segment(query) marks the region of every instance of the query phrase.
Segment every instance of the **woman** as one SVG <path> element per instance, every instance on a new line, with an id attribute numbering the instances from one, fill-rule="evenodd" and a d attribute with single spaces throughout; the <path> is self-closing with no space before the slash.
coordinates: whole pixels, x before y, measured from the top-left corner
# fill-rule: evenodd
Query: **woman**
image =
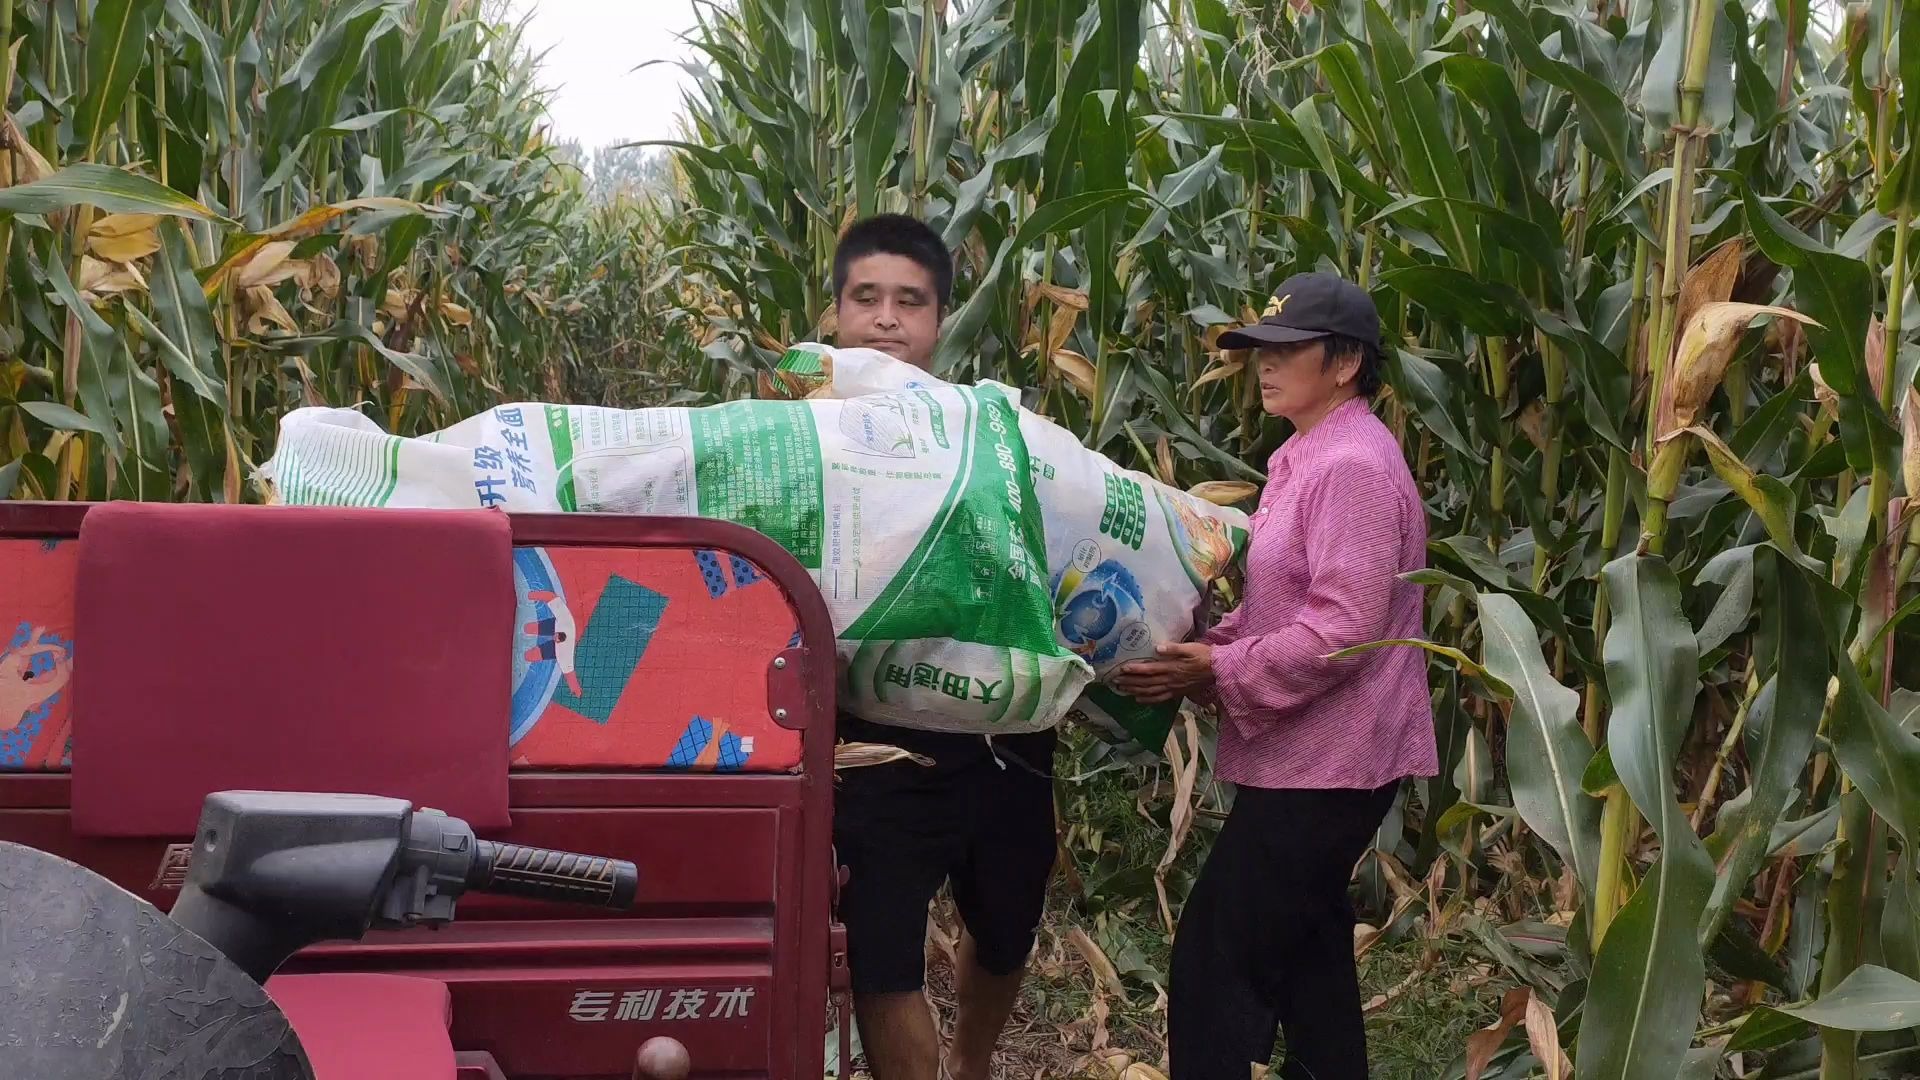
<path id="1" fill-rule="evenodd" d="M 1238 786 L 1234 805 L 1186 904 L 1174 943 L 1168 1020 L 1172 1080 L 1245 1080 L 1251 1063 L 1272 1060 L 1276 1026 L 1284 1028 L 1287 1080 L 1351 1080 L 1367 1075 L 1364 1028 L 1353 954 L 1348 882 L 1405 777 L 1435 775 L 1437 756 L 1423 654 L 1413 649 L 1379 649 L 1338 661 L 1330 656 L 1357 644 L 1422 636 L 1422 589 L 1400 577 L 1424 566 L 1425 510 L 1397 442 L 1369 407 L 1379 383 L 1379 314 L 1365 291 L 1331 274 L 1305 274 L 1284 282 L 1260 322 L 1221 336 L 1222 349 L 1255 349 L 1263 409 L 1291 421 L 1296 433 L 1274 454 L 1252 531 L 1243 604 L 1197 643 L 1163 645 L 1159 658 L 1130 664 L 1118 677 L 1118 689 L 1151 703 L 1190 697 L 1216 703 L 1222 712 L 1215 775 Z"/>

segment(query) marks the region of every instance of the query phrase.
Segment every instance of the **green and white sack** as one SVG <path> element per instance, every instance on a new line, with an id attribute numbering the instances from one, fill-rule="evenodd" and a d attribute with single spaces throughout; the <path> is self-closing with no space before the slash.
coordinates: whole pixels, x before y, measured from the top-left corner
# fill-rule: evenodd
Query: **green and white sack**
<path id="1" fill-rule="evenodd" d="M 1029 455 L 1008 390 L 988 383 L 977 387 L 933 386 L 845 401 L 745 401 L 703 408 L 612 409 L 527 403 L 501 406 L 423 439 L 392 437 L 354 409 L 304 408 L 283 417 L 276 454 L 263 471 L 283 502 L 294 504 L 694 515 L 736 522 L 766 534 L 794 555 L 818 583 L 833 620 L 847 682 L 842 706 L 865 719 L 925 729 L 996 734 L 1044 730 L 1061 720 L 1092 678 L 1089 664 L 1057 642 L 1046 573 L 1040 561 L 1045 541 Z"/>
<path id="2" fill-rule="evenodd" d="M 1088 661 L 1099 679 L 1128 661 L 1153 655 L 1158 644 L 1187 640 L 1209 586 L 1238 557 L 1250 533 L 1246 516 L 1119 466 L 1052 421 L 1020 407 L 1018 425 L 1027 448 L 1043 519 L 1050 602 L 1059 644 Z M 840 349 L 809 343 L 792 348 L 780 366 L 816 387 L 809 399 L 861 400 L 866 395 L 945 390 L 957 387 L 882 353 L 864 349 Z M 1147 706 L 1095 681 L 1071 711 L 1127 751 L 1160 752 L 1178 705 Z"/>

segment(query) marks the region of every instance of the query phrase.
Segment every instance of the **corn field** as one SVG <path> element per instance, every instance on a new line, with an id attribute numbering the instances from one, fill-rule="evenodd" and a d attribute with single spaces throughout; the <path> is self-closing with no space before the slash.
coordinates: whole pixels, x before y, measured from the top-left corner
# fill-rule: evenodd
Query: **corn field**
<path id="1" fill-rule="evenodd" d="M 418 433 L 510 398 L 690 405 L 743 395 L 793 341 L 832 338 L 832 242 L 853 216 L 886 208 L 925 215 L 956 250 L 960 290 L 936 362 L 949 379 L 998 378 L 1121 464 L 1250 497 L 1286 425 L 1262 417 L 1247 357 L 1212 347 L 1288 273 L 1331 268 L 1369 287 L 1387 324 L 1390 389 L 1380 403 L 1426 493 L 1431 521 L 1428 640 L 1429 650 L 1443 774 L 1409 785 L 1358 876 L 1382 937 L 1467 941 L 1515 987 L 1450 1068 L 1463 1077 L 1867 1077 L 1920 1072 L 1920 655 L 1905 617 L 1920 609 L 1920 405 L 1911 232 L 1920 203 L 1920 102 L 1920 5 L 1676 0 L 1229 3 L 1223 0 L 752 0 L 702 6 L 672 196 L 595 202 L 547 141 L 534 68 L 513 27 L 464 0 L 0 0 L 5 123 L 0 161 L 1 488 L 27 498 L 248 500 L 280 412 L 303 403 L 368 404 L 393 431 Z M 1070 843 L 1115 872 L 1083 882 L 1118 988 L 1150 1000 L 1157 971 L 1123 955 L 1115 921 L 1170 928 L 1193 861 L 1230 794 L 1211 781 L 1209 721 L 1190 718 L 1152 763 L 1083 741 L 1080 776 L 1127 770 L 1167 850 L 1119 853 L 1064 789 Z"/>
<path id="2" fill-rule="evenodd" d="M 650 210 L 632 204 L 588 210 L 578 173 L 558 166 L 544 138 L 544 113 L 514 28 L 478 20 L 470 0 L 362 0 L 341 4 L 251 0 L 57 0 L 0 4 L 0 36 L 12 45 L 0 68 L 8 104 L 0 176 L 4 191 L 4 379 L 0 381 L 0 486 L 29 498 L 251 499 L 253 467 L 269 453 L 277 415 L 299 402 L 369 403 L 400 430 L 429 431 L 507 395 L 569 396 L 575 374 L 646 367 L 670 379 L 674 365 L 646 355 L 673 342 L 626 316 L 658 269 L 647 263 Z"/>

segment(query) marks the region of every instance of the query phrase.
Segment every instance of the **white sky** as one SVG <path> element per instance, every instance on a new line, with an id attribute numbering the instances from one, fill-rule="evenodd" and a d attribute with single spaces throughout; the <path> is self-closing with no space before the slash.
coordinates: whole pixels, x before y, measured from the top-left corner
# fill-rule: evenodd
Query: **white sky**
<path id="1" fill-rule="evenodd" d="M 515 15 L 532 14 L 527 30 L 527 44 L 536 54 L 545 52 L 540 84 L 553 90 L 548 106 L 554 122 L 554 138 L 578 140 L 589 153 L 600 146 L 621 142 L 675 137 L 685 73 L 675 65 L 661 64 L 638 71 L 632 69 L 650 60 L 694 59 L 678 36 L 695 25 L 692 0 L 511 0 Z"/>

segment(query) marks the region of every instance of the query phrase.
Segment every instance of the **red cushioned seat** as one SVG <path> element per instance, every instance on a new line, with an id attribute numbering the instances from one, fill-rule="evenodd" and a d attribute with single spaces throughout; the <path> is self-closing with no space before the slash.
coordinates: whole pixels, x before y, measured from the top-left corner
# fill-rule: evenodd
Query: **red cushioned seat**
<path id="1" fill-rule="evenodd" d="M 422 978 L 377 974 L 333 974 L 273 976 L 265 988 L 290 1021 L 306 1052 L 318 1080 L 456 1080 L 456 1057 L 449 1038 L 450 994 L 444 982 Z"/>
<path id="2" fill-rule="evenodd" d="M 403 798 L 464 819 L 479 830 L 509 826 L 507 787 L 513 597 L 510 525 L 504 515 L 486 512 L 111 503 L 90 510 L 80 532 L 75 638 L 85 642 L 86 669 L 75 674 L 72 819 L 77 834 L 100 837 L 188 836 L 194 832 L 207 793 L 230 789 L 356 792 Z"/>

